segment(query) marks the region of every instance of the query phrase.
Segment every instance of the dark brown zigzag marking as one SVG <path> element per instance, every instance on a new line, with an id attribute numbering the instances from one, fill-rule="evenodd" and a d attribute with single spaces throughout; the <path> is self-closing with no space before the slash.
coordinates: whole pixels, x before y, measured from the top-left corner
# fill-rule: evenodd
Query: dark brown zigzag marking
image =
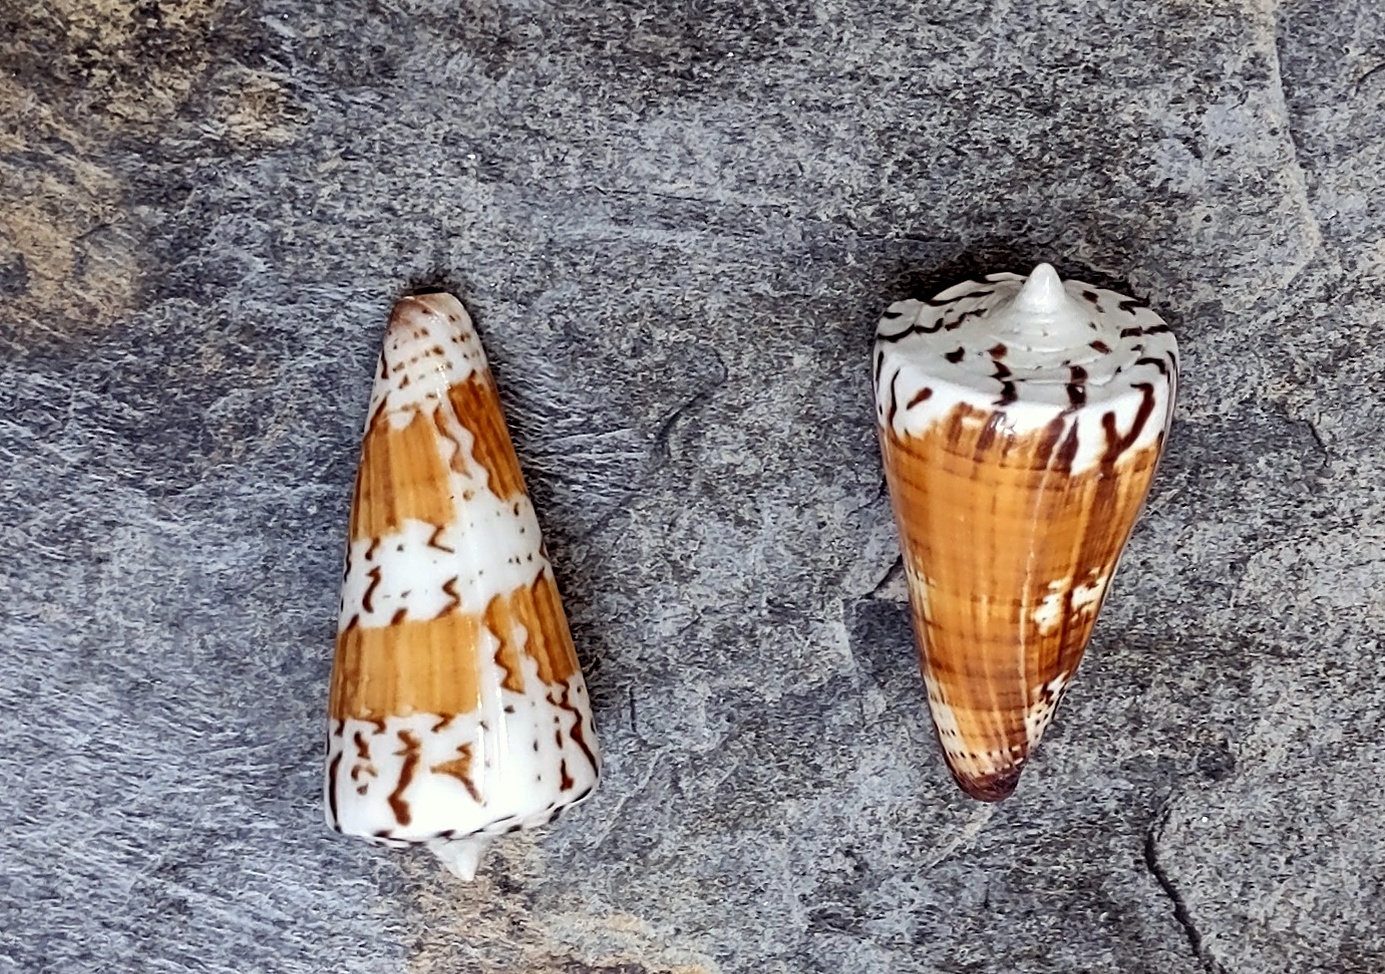
<path id="1" fill-rule="evenodd" d="M 461 604 L 460 595 L 456 592 L 455 587 L 459 580 L 459 576 L 454 576 L 442 585 L 442 589 L 450 598 L 450 602 L 439 612 L 439 616 L 445 615 L 451 612 Z"/>
<path id="2" fill-rule="evenodd" d="M 373 559 L 376 550 L 380 543 L 380 539 L 373 537 L 365 553 L 365 558 L 368 562 Z"/>
<path id="3" fill-rule="evenodd" d="M 950 362 L 956 364 L 961 362 L 965 355 L 965 347 L 960 347 L 952 352 L 946 353 L 944 357 Z"/>
<path id="4" fill-rule="evenodd" d="M 877 351 L 875 357 L 875 364 L 873 378 L 873 384 L 878 387 L 880 377 L 883 366 L 883 360 L 884 358 L 883 351 Z"/>
<path id="5" fill-rule="evenodd" d="M 1006 345 L 1002 343 L 998 343 L 988 350 L 988 354 L 994 359 L 1001 359 L 1007 354 L 1008 350 Z"/>
<path id="6" fill-rule="evenodd" d="M 407 730 L 399 730 L 398 737 L 405 750 L 399 753 L 405 758 L 397 785 L 388 798 L 388 803 L 398 825 L 405 826 L 410 824 L 412 816 L 409 804 L 403 797 L 403 793 L 411 783 L 420 759 L 420 740 Z"/>
<path id="7" fill-rule="evenodd" d="M 944 319 L 940 318 L 930 327 L 916 322 L 908 327 L 890 335 L 883 335 L 877 334 L 877 340 L 890 343 L 895 343 L 912 334 L 933 334 L 944 328 Z"/>
<path id="8" fill-rule="evenodd" d="M 1112 465 L 1119 460 L 1121 454 L 1135 442 L 1154 409 L 1154 389 L 1151 383 L 1138 383 L 1133 387 L 1141 391 L 1142 401 L 1129 432 L 1122 437 L 1116 430 L 1115 414 L 1111 412 L 1103 413 L 1102 424 L 1108 448 L 1102 459 L 1103 464 Z"/>
<path id="9" fill-rule="evenodd" d="M 882 315 L 882 319 L 889 320 L 893 320 L 902 316 L 902 312 L 891 311 L 887 310 Z"/>
<path id="10" fill-rule="evenodd" d="M 401 607 L 391 616 L 390 626 L 396 626 L 403 622 L 407 615 L 407 608 Z"/>
<path id="11" fill-rule="evenodd" d="M 1149 357 L 1145 357 L 1137 360 L 1135 365 L 1154 365 L 1163 375 L 1167 375 L 1168 371 L 1166 363 L 1161 359 Z"/>
<path id="12" fill-rule="evenodd" d="M 433 766 L 431 770 L 435 773 L 444 774 L 455 778 L 461 782 L 475 802 L 479 804 L 483 801 L 471 778 L 472 748 L 471 743 L 464 743 L 457 748 L 457 757 L 446 762 Z"/>
<path id="13" fill-rule="evenodd" d="M 1121 338 L 1133 337 L 1171 332 L 1170 327 L 1166 324 L 1161 324 L 1145 328 L 1141 328 L 1135 327 L 1122 329 L 1120 333 Z"/>
<path id="14" fill-rule="evenodd" d="M 562 690 L 561 699 L 556 703 L 560 708 L 572 714 L 574 718 L 574 724 L 569 734 L 585 755 L 594 770 L 598 769 L 599 763 L 594 753 L 585 740 L 583 728 L 583 719 L 580 711 L 569 701 L 570 687 L 565 685 Z M 548 699 L 553 703 L 551 692 Z"/>
<path id="15" fill-rule="evenodd" d="M 439 538 L 445 530 L 446 525 L 436 525 L 426 544 L 428 546 L 447 553 L 455 553 L 455 549 L 446 546 L 439 543 Z"/>
<path id="16" fill-rule="evenodd" d="M 574 786 L 575 782 L 568 772 L 566 760 L 562 759 L 560 762 L 560 791 L 564 792 L 568 791 Z"/>
<path id="17" fill-rule="evenodd" d="M 449 726 L 455 720 L 456 714 L 441 717 L 430 730 L 430 733 L 437 734 Z"/>
<path id="18" fill-rule="evenodd" d="M 375 777 L 378 773 L 370 759 L 369 745 L 361 731 L 357 731 L 353 739 L 357 752 L 357 759 L 353 764 L 350 776 L 352 782 L 359 783 L 362 774 Z"/>
<path id="19" fill-rule="evenodd" d="M 1129 298 L 1119 302 L 1118 306 L 1119 310 L 1131 314 L 1133 314 L 1136 309 L 1149 307 L 1149 303 L 1145 301 L 1135 298 Z"/>
<path id="20" fill-rule="evenodd" d="M 328 803 L 331 822 L 333 828 L 339 828 L 337 785 L 337 778 L 342 756 L 340 751 L 330 762 L 328 772 Z"/>
<path id="21" fill-rule="evenodd" d="M 890 386 L 890 405 L 886 419 L 886 424 L 888 428 L 893 428 L 894 421 L 898 411 L 898 405 L 896 385 L 900 373 L 897 371 L 892 378 Z"/>
<path id="22" fill-rule="evenodd" d="M 968 317 L 983 315 L 988 309 L 983 307 L 970 310 L 961 314 L 951 322 L 946 323 L 945 328 L 949 331 L 959 328 L 965 321 Z M 933 331 L 937 331 L 936 327 Z"/>
<path id="23" fill-rule="evenodd" d="M 1067 391 L 1072 407 L 1080 407 L 1086 403 L 1086 394 L 1084 384 L 1088 377 L 1085 369 L 1079 366 L 1070 366 L 1070 373 L 1071 380 L 1067 386 Z"/>
<path id="24" fill-rule="evenodd" d="M 996 370 L 992 377 L 1002 383 L 1001 395 L 997 401 L 997 405 L 1004 406 L 1015 402 L 1017 398 L 1017 391 L 1015 383 L 1011 381 L 1012 372 L 996 357 L 996 349 L 992 349 L 991 354 L 997 358 L 996 365 Z M 997 348 L 1002 349 L 1001 355 L 1005 346 L 999 344 Z"/>
<path id="25" fill-rule="evenodd" d="M 984 297 L 994 293 L 994 288 L 983 290 L 966 292 L 955 297 L 944 300 L 939 300 L 935 298 L 927 300 L 925 304 L 932 307 L 945 307 L 963 299 Z"/>
<path id="26" fill-rule="evenodd" d="M 371 578 L 371 582 L 364 594 L 362 598 L 362 606 L 367 613 L 373 612 L 373 598 L 376 588 L 380 585 L 382 577 L 382 569 L 377 566 L 368 573 L 368 577 Z"/>
<path id="27" fill-rule="evenodd" d="M 925 387 L 911 398 L 905 407 L 906 411 L 931 397 L 932 393 L 932 388 Z"/>
<path id="28" fill-rule="evenodd" d="M 1109 354 L 1111 351 L 1110 347 L 1102 341 L 1097 340 L 1089 343 L 1089 346 L 1101 354 Z"/>

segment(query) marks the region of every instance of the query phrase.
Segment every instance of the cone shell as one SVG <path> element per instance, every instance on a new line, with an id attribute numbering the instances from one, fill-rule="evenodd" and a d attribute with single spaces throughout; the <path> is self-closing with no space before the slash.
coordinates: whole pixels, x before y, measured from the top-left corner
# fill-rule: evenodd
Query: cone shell
<path id="1" fill-rule="evenodd" d="M 428 844 L 460 876 L 471 877 L 488 836 L 544 824 L 592 791 L 599 777 L 599 759 L 587 694 L 553 575 L 480 341 L 458 300 L 441 293 L 404 298 L 392 310 L 370 404 L 352 506 L 332 682 L 325 791 L 327 823 L 341 832 L 387 845 Z"/>
<path id="2" fill-rule="evenodd" d="M 1127 539 L 1145 501 L 1166 437 L 1175 394 L 1178 352 L 1168 326 L 1141 302 L 1090 285 L 1061 281 L 1051 267 L 1042 264 L 1028 277 L 999 273 L 951 288 L 929 301 L 904 301 L 890 307 L 879 326 L 874 361 L 878 424 L 884 465 L 901 540 L 915 635 L 934 724 L 949 767 L 961 787 L 974 798 L 996 802 L 1013 792 L 1025 762 L 1042 737 L 1081 659 Z"/>

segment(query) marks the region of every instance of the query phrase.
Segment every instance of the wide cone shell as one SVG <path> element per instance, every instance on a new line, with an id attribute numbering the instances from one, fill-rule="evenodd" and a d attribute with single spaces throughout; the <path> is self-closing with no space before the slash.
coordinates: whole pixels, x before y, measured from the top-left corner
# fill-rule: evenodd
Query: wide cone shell
<path id="1" fill-rule="evenodd" d="M 543 823 L 595 787 L 599 765 L 586 691 L 559 596 L 485 355 L 465 310 L 448 294 L 429 294 L 402 299 L 392 312 L 367 420 L 350 517 L 346 566 L 331 688 L 326 800 L 329 825 L 386 844 L 427 842 L 462 873 L 475 867 L 473 838 Z"/>
<path id="2" fill-rule="evenodd" d="M 1075 475 L 1063 467 L 1060 442 L 1043 435 L 997 437 L 987 415 L 959 406 L 953 416 L 921 437 L 881 436 L 885 465 L 904 554 L 913 622 L 933 719 L 951 772 L 970 796 L 994 802 L 1013 792 L 1022 766 L 1052 718 L 1058 699 L 1078 666 L 1126 540 L 1140 510 L 1159 458 L 1155 447 L 1121 456 L 1116 462 Z"/>
<path id="3" fill-rule="evenodd" d="M 946 292 L 933 302 L 901 302 L 883 322 L 876 361 L 881 447 L 906 570 L 912 618 L 930 709 L 947 764 L 960 786 L 973 798 L 995 802 L 1010 795 L 1082 658 L 1128 537 L 1144 505 L 1166 437 L 1177 360 L 1167 326 L 1136 301 L 1076 284 L 1070 296 L 1051 269 L 1043 265 L 1016 296 L 1022 278 L 1002 274 Z M 1071 340 L 1087 353 L 1081 368 L 1062 344 Z M 968 327 L 1001 329 L 1004 342 L 985 332 L 968 335 Z"/>

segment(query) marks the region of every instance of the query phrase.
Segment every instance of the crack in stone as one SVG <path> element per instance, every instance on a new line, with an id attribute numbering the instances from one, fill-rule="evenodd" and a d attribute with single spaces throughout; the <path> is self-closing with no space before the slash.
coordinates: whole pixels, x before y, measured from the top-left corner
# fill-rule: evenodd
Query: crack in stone
<path id="1" fill-rule="evenodd" d="M 1295 421 L 1304 425 L 1319 449 L 1325 457 L 1331 457 L 1331 450 L 1322 436 L 1316 424 L 1309 420 L 1300 418 Z"/>
<path id="2" fill-rule="evenodd" d="M 1173 905 L 1175 920 L 1183 930 L 1195 957 L 1207 974 L 1228 974 L 1226 968 L 1211 957 L 1205 946 L 1202 936 L 1192 919 L 1185 900 L 1159 861 L 1157 841 L 1171 815 L 1172 805 L 1170 801 L 1157 817 L 1147 833 L 1144 848 L 1144 861 L 1150 873 Z"/>
<path id="3" fill-rule="evenodd" d="M 1313 262 L 1323 250 L 1323 233 L 1310 197 L 1307 172 L 1304 167 L 1298 139 L 1295 134 L 1293 117 L 1284 85 L 1283 60 L 1281 41 L 1284 26 L 1283 21 L 1282 4 L 1276 3 L 1266 7 L 1263 13 L 1268 21 L 1268 45 L 1272 54 L 1269 66 L 1271 71 L 1270 92 L 1275 101 L 1274 109 L 1280 116 L 1290 158 L 1285 174 L 1303 218 L 1303 226 L 1308 245 L 1308 251 L 1281 284 L 1286 287 L 1292 284 Z"/>
<path id="4" fill-rule="evenodd" d="M 690 397 L 666 415 L 653 439 L 654 450 L 666 458 L 671 457 L 671 446 L 670 442 L 674 429 L 680 420 L 713 400 L 722 387 L 726 385 L 729 377 L 729 370 L 720 353 L 713 349 L 712 354 L 721 373 L 709 383 L 701 387 Z"/>
<path id="5" fill-rule="evenodd" d="M 879 580 L 865 596 L 866 599 L 873 599 L 887 601 L 901 601 L 895 596 L 904 571 L 903 557 L 902 554 L 895 558 Z"/>
<path id="6" fill-rule="evenodd" d="M 971 846 L 985 829 L 996 813 L 998 805 L 991 803 L 987 803 L 974 810 L 958 831 L 956 835 L 936 849 L 921 867 L 923 871 L 931 870 L 960 850 Z M 989 897 L 989 886 L 985 895 Z"/>
<path id="7" fill-rule="evenodd" d="M 1368 70 L 1354 83 L 1353 90 L 1354 94 L 1359 94 L 1363 86 L 1371 79 L 1385 70 L 1385 63 L 1381 63 Z"/>

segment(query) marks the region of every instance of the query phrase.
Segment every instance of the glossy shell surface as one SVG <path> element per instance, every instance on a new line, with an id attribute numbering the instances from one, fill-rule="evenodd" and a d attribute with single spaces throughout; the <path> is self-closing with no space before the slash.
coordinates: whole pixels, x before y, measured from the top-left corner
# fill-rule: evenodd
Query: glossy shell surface
<path id="1" fill-rule="evenodd" d="M 899 530 L 914 630 L 933 720 L 950 770 L 965 792 L 981 800 L 1001 800 L 1014 790 L 1025 762 L 1038 744 L 1081 660 L 1127 539 L 1141 511 L 1166 439 L 1176 387 L 1177 347 L 1167 325 L 1143 303 L 1105 289 L 1061 280 L 1047 264 L 1026 277 L 1002 273 L 949 289 L 930 301 L 905 301 L 892 306 L 879 324 L 874 361 L 877 415 L 885 471 Z"/>
<path id="2" fill-rule="evenodd" d="M 401 299 L 390 318 L 371 398 L 352 505 L 330 699 L 325 799 L 328 824 L 342 832 L 387 845 L 427 844 L 460 876 L 472 875 L 489 836 L 546 823 L 594 789 L 601 767 L 588 698 L 553 574 L 480 340 L 459 301 L 445 293 Z"/>

